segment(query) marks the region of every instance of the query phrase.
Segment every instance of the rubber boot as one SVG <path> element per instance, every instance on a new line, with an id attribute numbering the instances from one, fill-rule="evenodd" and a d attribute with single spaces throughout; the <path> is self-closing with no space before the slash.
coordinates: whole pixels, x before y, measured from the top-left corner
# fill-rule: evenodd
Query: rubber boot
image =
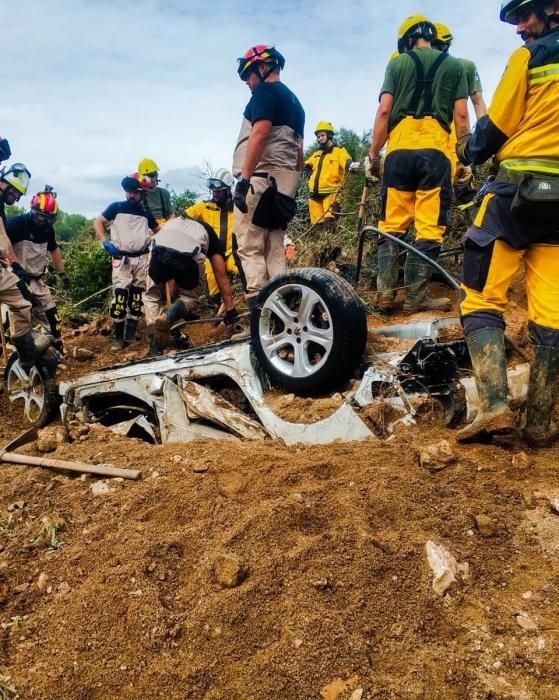
<path id="1" fill-rule="evenodd" d="M 114 322 L 113 326 L 114 328 L 114 339 L 110 349 L 115 352 L 123 350 L 124 346 L 124 334 L 125 322 Z"/>
<path id="2" fill-rule="evenodd" d="M 222 294 L 218 293 L 213 295 L 208 296 L 208 297 L 207 301 L 209 306 L 214 307 L 218 309 L 221 303 L 221 295 Z"/>
<path id="3" fill-rule="evenodd" d="M 30 329 L 24 334 L 11 339 L 17 351 L 21 366 L 25 369 L 30 369 L 36 362 L 48 349 L 52 345 L 51 337 L 44 334 L 35 335 Z"/>
<path id="4" fill-rule="evenodd" d="M 515 417 L 508 405 L 508 385 L 504 338 L 503 330 L 496 328 L 482 328 L 467 335 L 467 343 L 475 376 L 475 380 L 479 398 L 479 411 L 474 421 L 457 433 L 456 438 L 458 442 L 484 442 L 493 436 L 500 436 L 504 438 L 517 436 L 517 430 Z"/>
<path id="5" fill-rule="evenodd" d="M 404 273 L 404 281 L 406 297 L 403 308 L 405 312 L 412 312 L 428 310 L 443 311 L 447 311 L 451 309 L 451 303 L 448 298 L 430 299 L 426 298 L 427 289 L 432 275 L 433 267 L 410 251 L 407 255 Z"/>
<path id="6" fill-rule="evenodd" d="M 377 295 L 374 307 L 384 311 L 394 310 L 394 303 L 398 278 L 399 246 L 394 242 L 386 239 L 378 246 L 377 257 Z"/>
<path id="7" fill-rule="evenodd" d="M 527 442 L 534 447 L 547 447 L 559 438 L 559 429 L 551 420 L 555 403 L 559 381 L 559 348 L 540 346 L 535 346 L 535 356 L 531 365 L 526 410 L 526 423 L 523 434 Z"/>
<path id="8" fill-rule="evenodd" d="M 155 324 L 147 325 L 146 331 L 148 343 L 148 356 L 152 357 L 155 356 L 159 356 L 163 354 L 164 350 L 156 341 L 156 333 Z"/>
<path id="9" fill-rule="evenodd" d="M 125 323 L 124 338 L 124 343 L 127 344 L 136 343 L 136 335 L 138 324 L 138 320 L 134 318 L 127 318 Z"/>

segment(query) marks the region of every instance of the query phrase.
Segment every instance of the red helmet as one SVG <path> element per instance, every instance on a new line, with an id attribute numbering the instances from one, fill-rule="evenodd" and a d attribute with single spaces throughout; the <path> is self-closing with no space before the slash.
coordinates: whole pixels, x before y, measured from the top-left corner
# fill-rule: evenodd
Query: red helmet
<path id="1" fill-rule="evenodd" d="M 44 191 L 38 193 L 32 198 L 31 205 L 31 210 L 48 218 L 53 220 L 57 218 L 58 211 L 57 194 L 50 188 L 46 187 Z"/>
<path id="2" fill-rule="evenodd" d="M 281 53 L 274 47 L 266 45 L 256 45 L 248 50 L 243 57 L 238 59 L 238 73 L 242 81 L 246 81 L 249 73 L 255 68 L 257 64 L 262 62 L 272 64 L 282 69 L 285 67 L 285 59 Z"/>

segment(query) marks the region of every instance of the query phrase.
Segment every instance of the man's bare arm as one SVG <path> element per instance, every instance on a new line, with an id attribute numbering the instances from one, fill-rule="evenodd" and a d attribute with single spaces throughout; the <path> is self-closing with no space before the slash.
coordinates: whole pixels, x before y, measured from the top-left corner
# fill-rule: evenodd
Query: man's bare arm
<path id="1" fill-rule="evenodd" d="M 258 163 L 261 158 L 265 148 L 267 140 L 270 134 L 272 126 L 272 122 L 267 120 L 259 120 L 253 126 L 248 140 L 246 157 L 242 168 L 241 175 L 242 178 L 249 180 L 254 172 Z"/>
<path id="2" fill-rule="evenodd" d="M 221 294 L 226 312 L 234 308 L 233 296 L 231 286 L 228 278 L 224 259 L 221 254 L 215 254 L 210 257 L 210 262 L 215 278 L 217 284 Z"/>
<path id="3" fill-rule="evenodd" d="M 373 128 L 373 133 L 371 146 L 369 154 L 370 159 L 377 158 L 388 139 L 389 122 L 394 102 L 394 97 L 389 93 L 383 93 L 377 111 Z"/>

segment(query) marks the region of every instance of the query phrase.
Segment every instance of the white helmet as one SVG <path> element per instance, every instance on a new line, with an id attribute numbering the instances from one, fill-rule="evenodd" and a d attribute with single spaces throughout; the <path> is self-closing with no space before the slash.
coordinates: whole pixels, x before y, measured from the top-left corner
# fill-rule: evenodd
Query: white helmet
<path id="1" fill-rule="evenodd" d="M 7 169 L 0 171 L 0 179 L 8 184 L 23 195 L 25 195 L 27 191 L 31 174 L 29 170 L 21 163 L 14 163 Z"/>
<path id="2" fill-rule="evenodd" d="M 232 188 L 234 184 L 234 179 L 231 173 L 227 169 L 221 168 L 216 171 L 214 175 L 207 180 L 207 185 L 209 190 L 219 189 Z"/>

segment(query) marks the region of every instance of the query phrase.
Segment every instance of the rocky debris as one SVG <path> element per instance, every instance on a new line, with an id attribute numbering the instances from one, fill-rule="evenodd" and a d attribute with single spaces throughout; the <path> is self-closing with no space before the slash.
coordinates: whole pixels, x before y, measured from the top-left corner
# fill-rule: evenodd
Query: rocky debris
<path id="1" fill-rule="evenodd" d="M 60 596 L 62 596 L 67 595 L 71 590 L 71 589 L 70 585 L 66 582 L 65 581 L 59 584 L 57 591 Z"/>
<path id="2" fill-rule="evenodd" d="M 324 687 L 321 691 L 321 696 L 323 700 L 341 700 L 346 698 L 348 693 L 351 692 L 350 700 L 358 700 L 363 694 L 362 689 L 355 689 L 355 687 L 359 681 L 358 677 L 354 675 L 350 678 L 346 680 L 338 678 Z M 354 696 L 360 690 L 361 690 L 361 695 Z"/>
<path id="3" fill-rule="evenodd" d="M 512 456 L 511 462 L 511 466 L 516 469 L 522 469 L 522 470 L 531 468 L 533 465 L 533 461 L 529 455 L 525 452 L 521 452 Z"/>
<path id="4" fill-rule="evenodd" d="M 106 495 L 114 491 L 106 480 L 100 480 L 95 482 L 91 485 L 89 489 L 94 496 L 99 496 Z"/>
<path id="5" fill-rule="evenodd" d="M 72 357 L 78 361 L 83 362 L 91 360 L 95 358 L 95 353 L 87 349 L 78 347 L 77 346 L 73 348 Z"/>
<path id="6" fill-rule="evenodd" d="M 496 531 L 495 526 L 493 520 L 489 517 L 483 514 L 479 514 L 474 516 L 474 520 L 476 528 L 478 532 L 482 537 L 487 538 L 494 536 Z"/>
<path id="7" fill-rule="evenodd" d="M 550 505 L 551 509 L 555 514 L 559 515 L 559 497 L 551 497 L 549 500 Z"/>
<path id="8" fill-rule="evenodd" d="M 48 578 L 47 574 L 45 572 L 41 572 L 36 582 L 36 584 L 37 588 L 41 591 L 45 590 L 47 588 Z"/>
<path id="9" fill-rule="evenodd" d="M 113 330 L 113 324 L 110 318 L 100 316 L 93 321 L 87 328 L 86 332 L 89 334 L 99 334 L 105 336 L 110 336 Z"/>
<path id="10" fill-rule="evenodd" d="M 86 424 L 78 419 L 75 419 L 69 422 L 69 437 L 71 441 L 76 441 L 83 437 L 87 436 L 90 431 L 90 426 Z"/>
<path id="11" fill-rule="evenodd" d="M 530 617 L 527 612 L 521 611 L 514 615 L 516 623 L 524 630 L 527 631 L 534 631 L 538 629 L 537 625 Z"/>
<path id="12" fill-rule="evenodd" d="M 48 426 L 38 431 L 36 445 L 39 452 L 46 453 L 55 451 L 60 444 L 68 441 L 67 435 L 62 427 L 58 426 Z"/>
<path id="13" fill-rule="evenodd" d="M 453 583 L 457 582 L 459 578 L 466 579 L 469 572 L 469 565 L 466 563 L 458 563 L 454 556 L 445 548 L 429 540 L 426 544 L 426 550 L 428 561 L 434 576 L 432 586 L 435 593 L 440 596 L 444 596 Z"/>
<path id="14" fill-rule="evenodd" d="M 440 471 L 455 463 L 457 459 L 448 440 L 443 440 L 438 443 L 419 448 L 418 453 L 418 457 L 420 466 L 434 472 Z"/>
<path id="15" fill-rule="evenodd" d="M 248 569 L 241 561 L 237 555 L 230 553 L 220 553 L 214 557 L 213 564 L 213 572 L 215 580 L 223 587 L 228 588 L 234 588 L 240 585 L 245 579 L 248 574 Z"/>

